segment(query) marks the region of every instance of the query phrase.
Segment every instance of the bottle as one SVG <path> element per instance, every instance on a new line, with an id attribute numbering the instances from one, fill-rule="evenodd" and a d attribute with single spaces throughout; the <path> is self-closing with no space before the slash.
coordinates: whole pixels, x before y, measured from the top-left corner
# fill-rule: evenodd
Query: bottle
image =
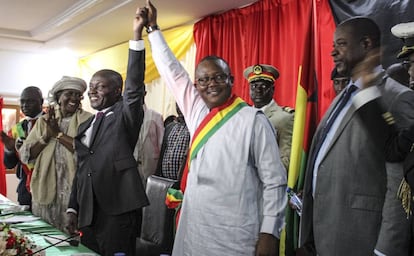
<path id="1" fill-rule="evenodd" d="M 287 193 L 289 198 L 289 202 L 293 205 L 295 206 L 297 214 L 300 216 L 301 216 L 302 206 L 302 201 L 296 194 L 293 190 L 288 187 L 287 189 Z"/>

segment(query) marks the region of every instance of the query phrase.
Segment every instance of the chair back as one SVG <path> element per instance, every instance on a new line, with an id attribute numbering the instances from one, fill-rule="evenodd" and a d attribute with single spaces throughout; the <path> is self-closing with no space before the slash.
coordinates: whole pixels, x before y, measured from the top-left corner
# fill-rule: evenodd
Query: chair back
<path id="1" fill-rule="evenodd" d="M 166 208 L 165 200 L 168 188 L 172 187 L 177 181 L 170 179 L 153 175 L 147 178 L 146 193 L 150 204 L 143 208 L 142 219 L 141 234 L 140 241 L 149 245 L 158 247 L 161 253 L 167 253 L 172 251 L 174 236 L 173 232 L 174 224 L 174 218 L 175 210 Z"/>

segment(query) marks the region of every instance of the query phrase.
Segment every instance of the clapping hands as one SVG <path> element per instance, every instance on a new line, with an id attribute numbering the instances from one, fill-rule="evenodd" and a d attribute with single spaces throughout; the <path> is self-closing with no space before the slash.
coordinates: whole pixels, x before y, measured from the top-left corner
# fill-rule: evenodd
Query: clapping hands
<path id="1" fill-rule="evenodd" d="M 46 120 L 47 128 L 45 134 L 44 133 L 43 138 L 46 142 L 52 137 L 56 137 L 60 130 L 58 123 L 58 121 L 55 115 L 55 110 L 53 105 L 50 105 L 48 108 L 48 116 Z"/>

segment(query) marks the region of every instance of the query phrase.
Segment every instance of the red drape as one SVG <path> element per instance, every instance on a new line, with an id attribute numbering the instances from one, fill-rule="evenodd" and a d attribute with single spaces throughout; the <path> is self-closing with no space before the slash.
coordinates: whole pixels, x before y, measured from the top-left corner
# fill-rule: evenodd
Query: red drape
<path id="1" fill-rule="evenodd" d="M 0 193 L 5 196 L 7 196 L 6 178 L 4 162 L 4 149 L 3 144 L 1 144 L 0 149 Z M 3 106 L 3 98 L 0 97 L 0 113 L 2 112 Z M 0 120 L 0 131 L 2 131 L 3 130 L 2 117 Z"/>
<path id="2" fill-rule="evenodd" d="M 312 8 L 314 4 L 312 0 L 262 0 L 244 8 L 231 10 L 221 14 L 207 17 L 196 23 L 194 27 L 194 37 L 197 48 L 196 62 L 208 55 L 217 55 L 227 60 L 235 77 L 234 92 L 248 102 L 251 103 L 249 95 L 248 85 L 243 76 L 243 70 L 248 66 L 260 63 L 275 65 L 280 70 L 280 77 L 276 82 L 275 93 L 274 97 L 279 104 L 294 107 L 297 86 L 298 68 L 301 63 L 303 54 L 316 45 L 305 45 L 307 33 L 311 33 L 309 24 L 312 20 Z M 327 0 L 317 1 L 316 12 L 323 12 L 316 21 L 316 25 L 328 26 L 328 31 L 324 27 L 320 27 L 320 35 L 314 38 L 318 40 L 328 40 L 318 46 L 319 51 L 315 53 L 321 55 L 314 59 L 324 66 L 321 75 L 325 77 L 318 82 L 320 107 L 317 113 L 322 114 L 326 109 L 333 97 L 330 79 L 330 72 L 333 65 L 329 54 L 332 43 L 332 34 L 331 27 L 334 21 L 327 17 L 332 17 Z M 317 75 L 317 79 L 322 78 Z"/>

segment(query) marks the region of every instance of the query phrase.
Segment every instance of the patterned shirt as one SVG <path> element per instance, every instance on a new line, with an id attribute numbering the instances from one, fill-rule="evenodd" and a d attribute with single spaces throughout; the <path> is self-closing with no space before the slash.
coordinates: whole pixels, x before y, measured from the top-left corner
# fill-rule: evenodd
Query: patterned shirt
<path id="1" fill-rule="evenodd" d="M 177 180 L 178 173 L 182 164 L 186 161 L 187 150 L 189 146 L 190 138 L 190 134 L 187 127 L 185 123 L 178 122 L 174 122 L 170 132 L 167 138 L 166 148 L 163 156 L 162 165 L 162 176 L 168 178 Z"/>

